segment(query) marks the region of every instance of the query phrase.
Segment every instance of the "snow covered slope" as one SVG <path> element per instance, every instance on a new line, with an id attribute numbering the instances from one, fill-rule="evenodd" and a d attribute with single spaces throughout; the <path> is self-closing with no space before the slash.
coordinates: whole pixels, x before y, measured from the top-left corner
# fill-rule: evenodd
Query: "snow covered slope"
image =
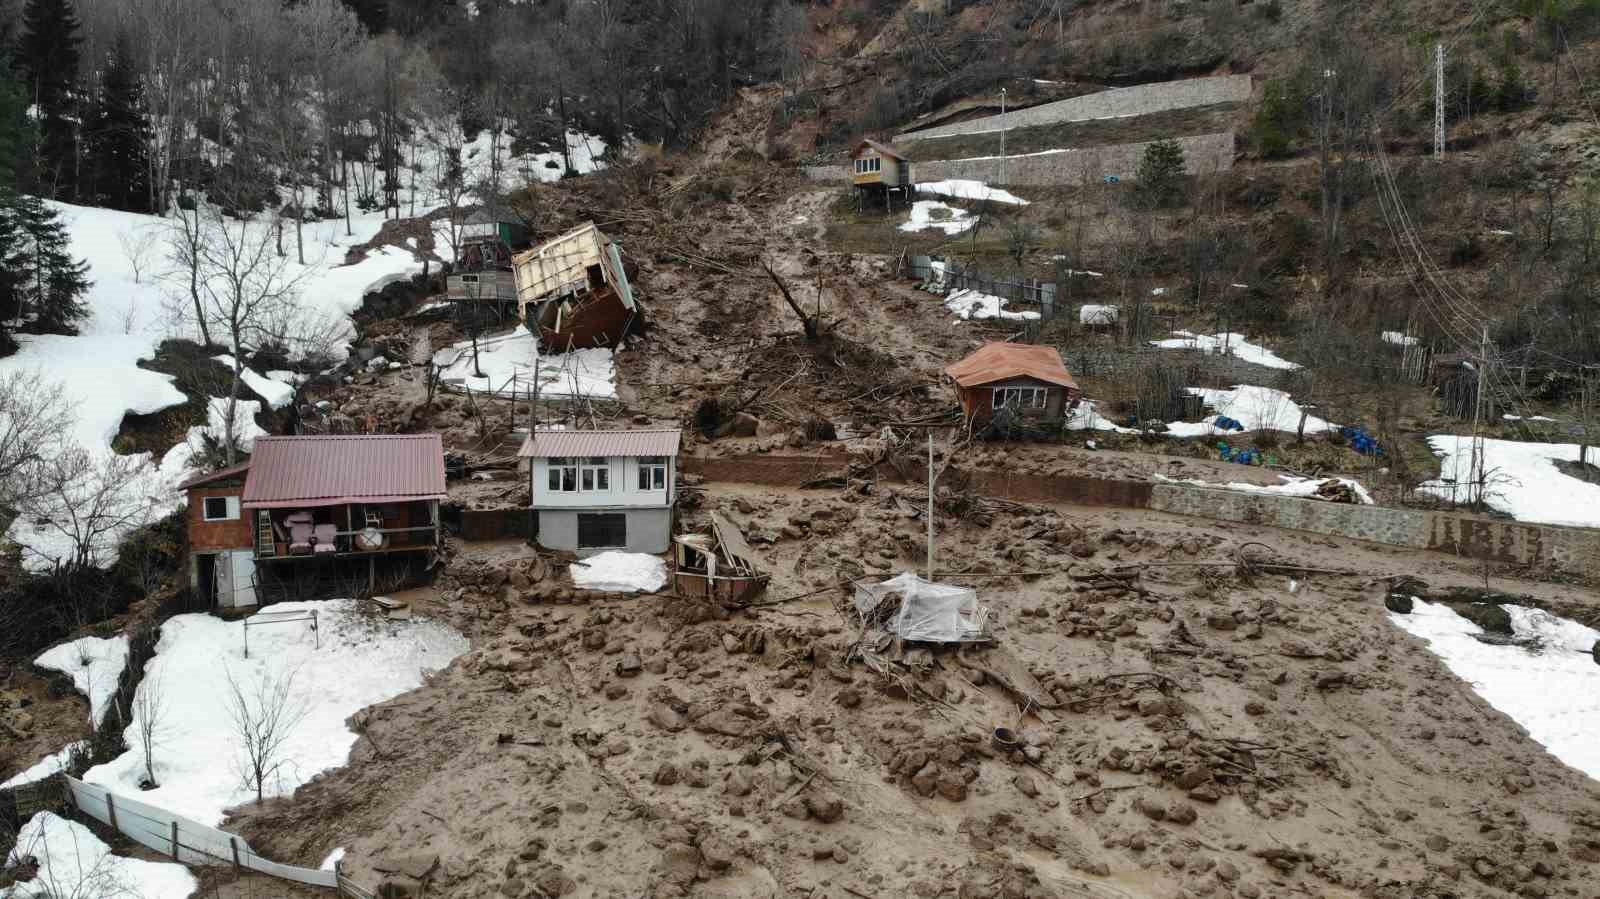
<path id="1" fill-rule="evenodd" d="M 1483 439 L 1483 467 L 1487 482 L 1484 500 L 1492 508 L 1510 515 L 1519 521 L 1600 528 L 1600 486 L 1566 474 L 1556 467 L 1555 461 L 1578 461 L 1579 446 L 1575 444 L 1536 443 L 1494 439 Z M 1472 437 L 1437 434 L 1428 438 L 1429 449 L 1441 457 L 1441 479 L 1421 484 L 1418 489 L 1453 501 L 1468 502 L 1476 491 L 1466 487 L 1474 478 Z"/>

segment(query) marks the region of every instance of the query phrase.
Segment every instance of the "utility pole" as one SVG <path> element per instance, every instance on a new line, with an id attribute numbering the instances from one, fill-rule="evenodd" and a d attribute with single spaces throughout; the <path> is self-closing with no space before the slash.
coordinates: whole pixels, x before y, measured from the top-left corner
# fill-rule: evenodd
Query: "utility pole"
<path id="1" fill-rule="evenodd" d="M 1477 484 L 1477 495 L 1473 505 L 1481 504 L 1484 498 L 1486 478 L 1483 469 L 1483 446 L 1481 432 L 1481 423 L 1488 377 L 1488 328 L 1484 325 L 1480 341 L 1479 368 L 1477 375 L 1474 409 L 1472 452 L 1469 464 L 1469 492 L 1473 483 Z"/>
<path id="2" fill-rule="evenodd" d="M 928 462 L 927 530 L 927 554 L 926 579 L 931 583 L 934 579 L 935 562 L 934 539 L 934 504 L 935 494 L 934 471 L 933 438 L 931 428 L 927 438 Z"/>
<path id="3" fill-rule="evenodd" d="M 1001 130 L 1000 153 L 1001 159 L 999 184 L 1007 184 L 1006 175 L 1006 135 L 1007 127 L 1004 118 L 1006 111 L 1006 88 L 1002 87 L 1000 92 L 1002 125 Z"/>
<path id="4" fill-rule="evenodd" d="M 1435 75 L 1436 89 L 1435 93 L 1434 156 L 1436 160 L 1442 160 L 1445 152 L 1445 49 L 1441 42 L 1436 44 Z"/>

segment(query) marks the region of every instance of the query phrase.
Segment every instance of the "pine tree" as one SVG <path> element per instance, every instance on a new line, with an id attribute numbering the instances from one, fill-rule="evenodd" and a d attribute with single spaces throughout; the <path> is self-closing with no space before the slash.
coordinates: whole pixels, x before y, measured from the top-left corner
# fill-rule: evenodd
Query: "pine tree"
<path id="1" fill-rule="evenodd" d="M 73 260 L 67 251 L 68 237 L 56 214 L 39 197 L 13 193 L 6 205 L 0 207 L 0 269 L 10 273 L 0 284 L 0 317 L 9 322 L 18 322 L 28 330 L 46 333 L 76 333 L 75 323 L 89 314 L 81 295 L 90 287 L 87 263 Z"/>
<path id="2" fill-rule="evenodd" d="M 125 39 L 119 39 L 102 78 L 101 88 L 83 126 L 87 157 L 85 187 L 81 202 L 127 211 L 150 212 L 149 157 L 150 127 L 146 113 L 142 86 L 134 67 L 131 51 Z"/>
<path id="3" fill-rule="evenodd" d="M 38 109 L 41 142 L 37 156 L 39 186 L 53 197 L 70 197 L 76 182 L 75 120 L 79 69 L 80 23 L 69 0 L 27 0 L 23 10 L 23 32 L 18 43 L 18 62 L 26 79 L 30 97 Z"/>
<path id="4" fill-rule="evenodd" d="M 1137 170 L 1137 192 L 1154 207 L 1163 207 L 1175 205 L 1181 201 L 1185 160 L 1183 148 L 1176 141 L 1170 140 L 1154 141 L 1146 147 Z"/>

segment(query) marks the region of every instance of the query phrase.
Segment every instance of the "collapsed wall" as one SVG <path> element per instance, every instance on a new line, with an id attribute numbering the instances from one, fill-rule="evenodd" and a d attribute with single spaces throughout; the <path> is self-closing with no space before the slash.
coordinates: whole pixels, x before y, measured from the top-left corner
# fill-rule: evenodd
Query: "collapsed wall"
<path id="1" fill-rule="evenodd" d="M 894 139 L 898 144 L 943 136 L 978 133 L 1023 127 L 1144 115 L 1165 111 L 1224 103 L 1249 101 L 1251 93 L 1251 75 L 1229 75 L 1141 85 L 1104 91 L 1074 98 L 1046 103 L 998 115 L 898 134 Z"/>

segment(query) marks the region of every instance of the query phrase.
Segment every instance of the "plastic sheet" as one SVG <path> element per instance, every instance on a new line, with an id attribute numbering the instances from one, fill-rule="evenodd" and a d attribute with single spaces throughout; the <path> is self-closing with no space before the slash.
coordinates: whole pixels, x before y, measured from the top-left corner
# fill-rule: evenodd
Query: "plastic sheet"
<path id="1" fill-rule="evenodd" d="M 988 607 L 979 606 L 976 590 L 926 581 L 908 571 L 890 580 L 875 584 L 858 584 L 853 602 L 864 619 L 882 606 L 884 599 L 897 594 L 900 599 L 899 608 L 888 625 L 894 634 L 906 641 L 946 643 L 987 640 Z"/>

